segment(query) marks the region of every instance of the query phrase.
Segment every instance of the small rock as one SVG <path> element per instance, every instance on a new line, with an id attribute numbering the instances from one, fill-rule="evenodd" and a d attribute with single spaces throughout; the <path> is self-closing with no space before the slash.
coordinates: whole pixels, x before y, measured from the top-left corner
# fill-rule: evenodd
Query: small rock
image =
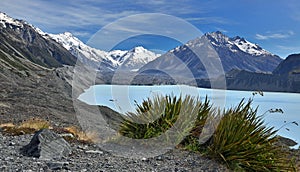
<path id="1" fill-rule="evenodd" d="M 42 129 L 35 134 L 28 145 L 24 146 L 21 150 L 22 154 L 26 156 L 30 156 L 37 157 L 37 158 L 45 160 L 60 159 L 64 156 L 68 156 L 71 152 L 71 149 L 69 144 L 61 137 L 57 134 L 50 130 L 46 129 Z"/>
<path id="2" fill-rule="evenodd" d="M 89 147 L 86 145 L 83 146 L 79 145 L 78 144 L 78 149 L 85 150 Z"/>
<path id="3" fill-rule="evenodd" d="M 46 163 L 49 168 L 49 169 L 54 170 L 68 169 L 67 166 L 69 163 L 67 162 L 49 162 L 47 163 Z"/>
<path id="4" fill-rule="evenodd" d="M 101 151 L 93 150 L 89 150 L 85 152 L 88 153 L 99 154 L 103 154 L 103 152 Z"/>
<path id="5" fill-rule="evenodd" d="M 15 146 L 17 144 L 14 142 L 10 142 L 8 146 Z"/>
<path id="6" fill-rule="evenodd" d="M 62 137 L 67 137 L 74 138 L 74 135 L 70 133 L 64 133 L 59 135 Z"/>
<path id="7" fill-rule="evenodd" d="M 160 156 L 159 156 L 155 158 L 157 159 L 155 160 L 161 161 L 164 159 Z"/>
<path id="8" fill-rule="evenodd" d="M 10 161 L 14 159 L 13 157 L 7 157 L 3 160 L 8 161 Z"/>
<path id="9" fill-rule="evenodd" d="M 3 164 L 0 168 L 1 171 L 3 171 L 7 170 L 8 167 L 4 165 Z"/>

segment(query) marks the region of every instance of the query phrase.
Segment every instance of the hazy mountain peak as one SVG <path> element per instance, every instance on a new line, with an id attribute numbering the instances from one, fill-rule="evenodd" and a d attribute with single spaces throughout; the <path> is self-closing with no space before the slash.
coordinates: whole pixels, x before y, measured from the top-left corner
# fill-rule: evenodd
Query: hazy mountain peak
<path id="1" fill-rule="evenodd" d="M 153 52 L 148 50 L 141 46 L 137 46 L 125 53 L 119 60 L 121 64 L 121 69 L 132 70 L 137 70 L 144 65 L 156 59 L 161 54 L 156 54 Z"/>
<path id="2" fill-rule="evenodd" d="M 147 50 L 143 47 L 142 46 L 138 46 L 136 47 L 135 47 L 128 51 L 136 53 L 143 52 L 149 51 Z"/>
<path id="3" fill-rule="evenodd" d="M 245 53 L 249 54 L 253 56 L 270 55 L 274 55 L 264 49 L 263 49 L 257 44 L 251 42 L 239 36 L 234 36 L 236 37 L 231 38 L 227 36 L 221 32 L 219 31 L 215 31 L 217 32 L 208 33 L 203 36 L 205 36 L 210 40 L 212 45 L 216 47 L 218 47 L 229 48 L 232 52 L 236 52 L 241 51 Z"/>
<path id="4" fill-rule="evenodd" d="M 63 32 L 65 33 L 57 34 L 49 34 L 49 36 L 57 42 L 62 44 L 64 48 L 67 48 L 65 49 L 70 50 L 73 46 L 73 48 L 76 47 L 81 47 L 79 46 L 84 44 L 79 40 L 79 39 L 75 37 L 69 32 Z"/>
<path id="5" fill-rule="evenodd" d="M 211 41 L 217 44 L 224 43 L 228 42 L 229 41 L 229 37 L 228 37 L 221 32 L 219 31 L 215 31 L 217 32 L 206 33 L 205 36 Z"/>
<path id="6" fill-rule="evenodd" d="M 237 37 L 235 37 L 231 39 L 231 43 L 232 42 L 241 50 L 247 53 L 255 56 L 264 55 L 273 55 L 273 54 L 269 52 L 264 49 L 263 49 L 257 44 L 252 43 L 243 38 Z"/>

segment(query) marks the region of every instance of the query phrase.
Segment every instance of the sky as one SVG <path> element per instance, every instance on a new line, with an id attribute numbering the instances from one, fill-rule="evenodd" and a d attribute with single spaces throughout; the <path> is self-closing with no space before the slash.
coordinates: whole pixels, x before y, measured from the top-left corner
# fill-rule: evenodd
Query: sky
<path id="1" fill-rule="evenodd" d="M 0 11 L 5 13 L 14 18 L 23 19 L 44 31 L 48 33 L 55 33 L 70 32 L 85 43 L 89 43 L 89 40 L 100 30 L 123 18 L 134 15 L 140 15 L 146 13 L 158 13 L 176 17 L 194 26 L 203 33 L 218 31 L 222 32 L 230 37 L 238 36 L 243 37 L 249 41 L 258 44 L 263 48 L 283 58 L 287 57 L 290 54 L 300 52 L 300 0 L 229 0 L 225 1 L 217 0 L 130 0 L 37 0 L 0 0 Z M 163 52 L 174 48 L 182 43 L 175 38 L 162 35 L 153 35 L 150 32 L 148 35 L 134 36 L 115 45 L 114 49 L 129 49 L 133 46 L 141 45 L 146 48 Z M 144 28 L 150 26 L 154 22 L 163 26 L 165 21 L 160 16 L 148 21 Z M 178 31 L 178 36 L 186 34 L 181 26 L 174 24 L 173 29 Z M 129 30 L 126 25 L 116 25 L 114 29 L 120 29 L 132 32 L 137 31 L 133 29 Z M 100 49 L 102 47 L 95 47 Z"/>

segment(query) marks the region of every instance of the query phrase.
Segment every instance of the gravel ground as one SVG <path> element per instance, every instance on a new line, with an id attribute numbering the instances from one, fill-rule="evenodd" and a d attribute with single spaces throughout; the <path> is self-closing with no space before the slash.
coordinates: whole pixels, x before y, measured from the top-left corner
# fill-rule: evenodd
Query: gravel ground
<path id="1" fill-rule="evenodd" d="M 0 134 L 0 172 L 12 172 L 51 171 L 80 171 L 84 172 L 89 171 L 93 172 L 98 171 L 112 171 L 116 172 L 120 171 L 155 172 L 167 171 L 178 172 L 188 171 L 202 172 L 211 171 L 218 172 L 229 171 L 226 167 L 214 161 L 196 154 L 185 151 L 175 149 L 163 155 L 153 158 L 139 160 L 117 157 L 107 152 L 103 151 L 95 145 L 89 145 L 77 143 L 71 143 L 72 150 L 72 154 L 68 157 L 58 160 L 47 161 L 38 159 L 33 157 L 27 157 L 20 154 L 20 148 L 29 143 L 33 135 L 7 136 Z"/>

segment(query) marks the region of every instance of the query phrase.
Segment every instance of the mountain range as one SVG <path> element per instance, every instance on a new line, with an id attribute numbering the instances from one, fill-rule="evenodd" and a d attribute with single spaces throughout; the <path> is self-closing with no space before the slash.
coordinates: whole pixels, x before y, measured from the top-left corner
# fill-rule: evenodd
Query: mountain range
<path id="1" fill-rule="evenodd" d="M 108 52 L 91 47 L 85 44 L 68 32 L 60 34 L 50 34 L 44 32 L 25 21 L 14 19 L 0 12 L 0 61 L 2 80 L 11 80 L 7 76 L 11 76 L 15 74 L 24 76 L 37 75 L 35 71 L 47 71 L 54 68 L 58 76 L 63 76 L 70 79 L 71 76 L 65 76 L 66 72 L 62 75 L 61 71 L 66 71 L 58 68 L 71 68 L 66 66 L 75 66 L 77 60 L 78 60 L 98 71 L 99 75 L 98 83 L 110 83 L 123 84 L 127 78 L 134 77 L 130 84 L 168 84 L 189 83 L 189 80 L 195 78 L 197 81 L 197 86 L 210 87 L 208 76 L 212 79 L 218 79 L 219 75 L 226 75 L 227 88 L 232 89 L 255 90 L 281 91 L 298 92 L 299 88 L 295 88 L 299 82 L 298 77 L 300 69 L 299 58 L 299 54 L 291 55 L 284 60 L 259 46 L 241 37 L 237 36 L 231 38 L 218 31 L 204 34 L 202 37 L 196 38 L 161 55 L 150 51 L 140 46 L 132 48 L 131 50 L 113 50 Z M 116 71 L 122 71 L 120 78 L 124 81 L 111 81 Z M 209 75 L 207 71 L 212 71 L 213 75 Z M 208 63 L 204 58 L 210 58 Z M 214 65 L 220 63 L 222 67 Z"/>
<path id="2" fill-rule="evenodd" d="M 96 67 L 101 70 L 107 70 L 107 69 L 112 71 L 117 69 L 128 70 L 138 70 L 142 66 L 153 60 L 161 54 L 156 54 L 140 46 L 127 51 L 125 50 L 115 50 L 108 52 L 103 51 L 89 46 L 85 44 L 68 32 L 66 32 L 62 34 L 49 34 L 44 38 L 48 39 L 52 39 L 59 43 L 73 55 L 78 58 L 79 58 L 87 64 Z"/>

